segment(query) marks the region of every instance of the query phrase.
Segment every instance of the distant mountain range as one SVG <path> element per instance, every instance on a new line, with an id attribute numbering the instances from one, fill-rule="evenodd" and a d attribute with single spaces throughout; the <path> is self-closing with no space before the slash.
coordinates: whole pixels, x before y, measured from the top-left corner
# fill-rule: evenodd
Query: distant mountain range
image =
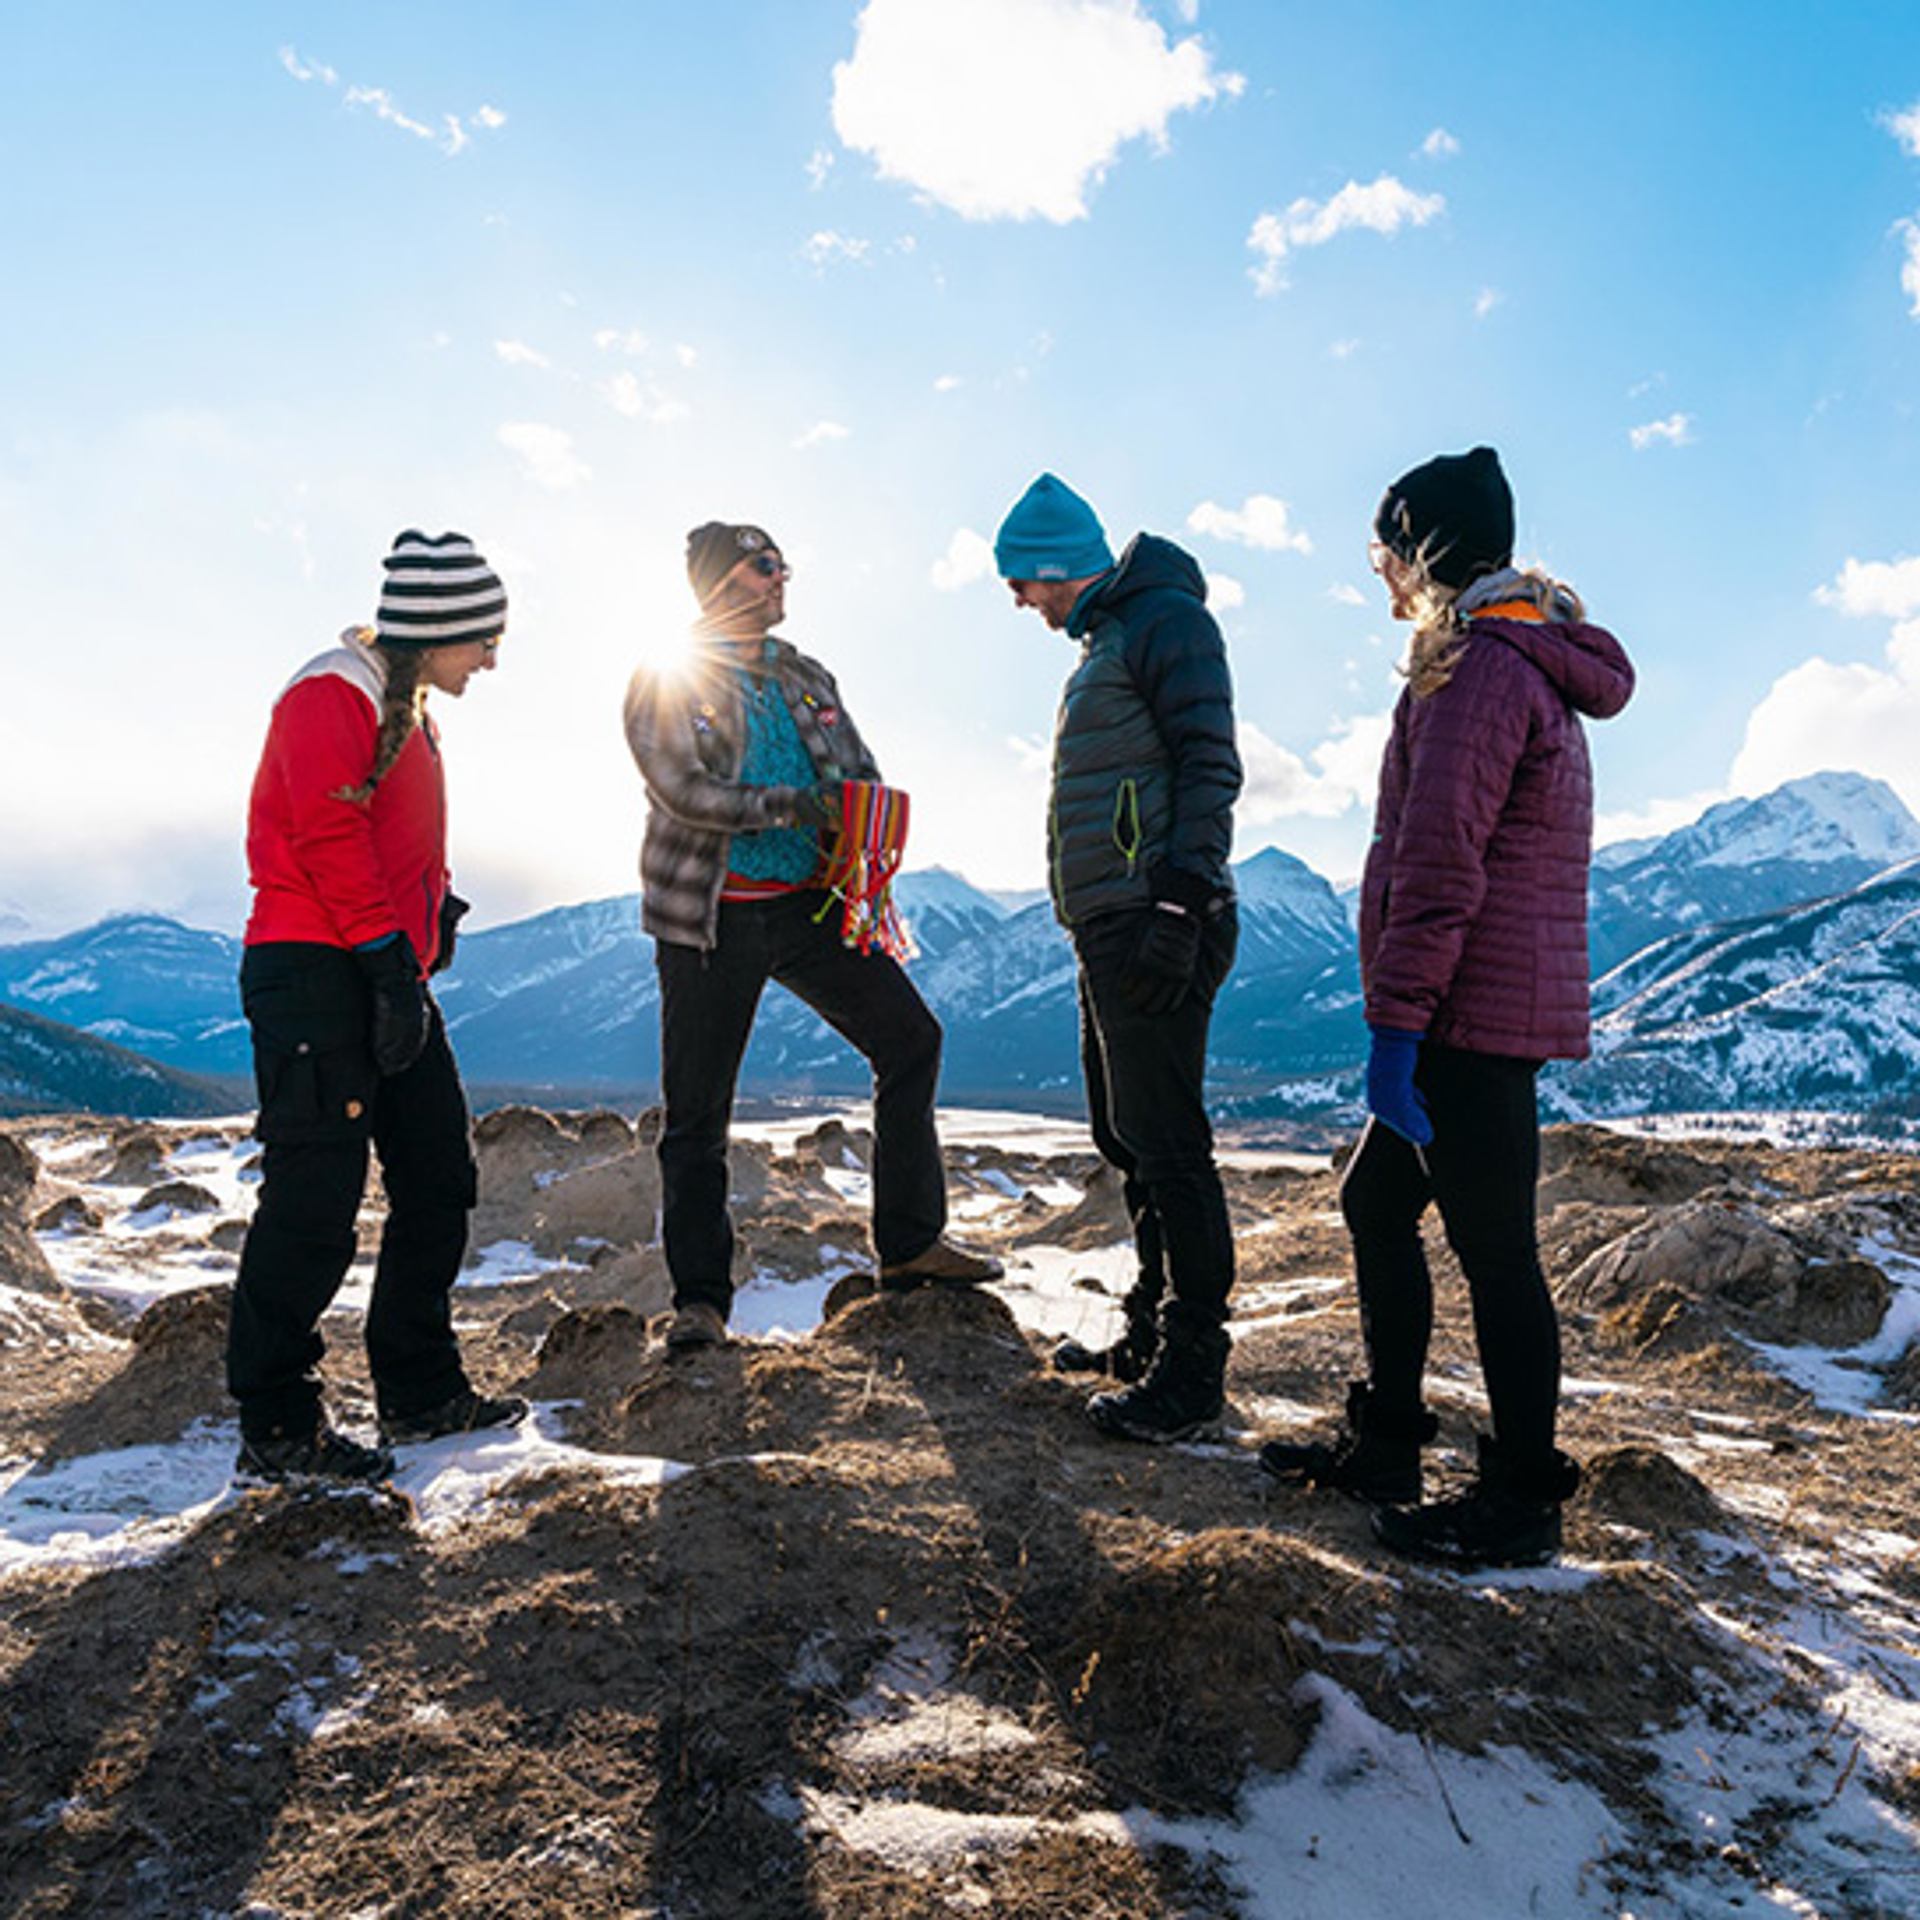
<path id="1" fill-rule="evenodd" d="M 31 1013 L 0 1006 L 0 1115 L 79 1111 L 181 1117 L 231 1113 L 251 1101 L 236 1098 L 232 1088 L 197 1079 L 111 1043 Z"/>
<path id="2" fill-rule="evenodd" d="M 1597 1055 L 1547 1078 L 1548 1107 L 1562 1113 L 1807 1106 L 1896 1110 L 1914 1102 L 1920 1064 L 1920 825 L 1885 784 L 1846 772 L 1800 779 L 1758 799 L 1721 803 L 1675 833 L 1601 850 L 1591 884 Z M 626 896 L 562 908 L 462 939 L 456 966 L 436 984 L 464 1070 L 477 1094 L 562 1102 L 646 1098 L 657 1081 L 657 997 L 650 945 L 639 933 L 637 900 Z M 1270 847 L 1236 866 L 1242 921 L 1240 958 L 1215 1015 L 1212 1084 L 1224 1110 L 1249 1116 L 1333 1116 L 1352 1104 L 1365 1043 L 1349 901 L 1293 856 Z M 912 972 L 947 1029 L 943 1094 L 949 1101 L 1073 1108 L 1079 1099 L 1073 956 L 1045 903 L 1012 905 L 936 868 L 903 877 L 899 896 L 921 950 Z M 153 916 L 123 916 L 58 940 L 0 945 L 0 1000 L 192 1076 L 232 1077 L 243 1101 L 249 1049 L 235 990 L 238 943 Z M 789 995 L 769 993 L 742 1076 L 744 1092 L 802 1097 L 859 1093 L 865 1065 Z"/>

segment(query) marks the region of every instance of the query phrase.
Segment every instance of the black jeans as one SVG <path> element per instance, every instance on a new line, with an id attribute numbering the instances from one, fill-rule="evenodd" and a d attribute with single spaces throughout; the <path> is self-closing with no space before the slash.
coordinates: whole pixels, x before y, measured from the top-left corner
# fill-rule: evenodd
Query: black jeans
<path id="1" fill-rule="evenodd" d="M 452 1326 L 450 1294 L 464 1255 L 477 1181 L 464 1093 L 436 1007 L 426 1048 L 406 1072 L 383 1079 L 368 1052 L 369 995 L 351 953 L 307 943 L 270 943 L 246 949 L 241 972 L 242 1002 L 252 1031 L 264 1176 L 259 1201 L 243 1248 L 230 1317 L 227 1374 L 249 1440 L 309 1432 L 320 1411 L 321 1320 L 351 1264 L 371 1145 L 378 1152 L 388 1204 L 366 1323 L 369 1362 L 382 1415 L 416 1413 L 450 1398 L 466 1385 Z"/>
<path id="2" fill-rule="evenodd" d="M 1557 1316 L 1539 1261 L 1535 1217 L 1539 1143 L 1535 1086 L 1539 1062 L 1470 1052 L 1427 1041 L 1421 1045 L 1415 1080 L 1427 1101 L 1435 1139 L 1421 1150 L 1376 1119 L 1370 1121 L 1342 1182 L 1341 1205 L 1352 1239 L 1372 1390 L 1387 1417 L 1397 1424 L 1417 1416 L 1432 1322 L 1432 1284 L 1420 1237 L 1420 1216 L 1434 1202 L 1469 1287 L 1477 1344 L 1491 1409 L 1494 1438 L 1523 1473 L 1551 1459 L 1561 1370 Z"/>
<path id="3" fill-rule="evenodd" d="M 1133 1006 L 1122 980 L 1150 909 L 1103 914 L 1072 929 L 1077 958 L 1082 1062 L 1092 1134 L 1103 1157 L 1120 1171 L 1140 1265 L 1139 1293 L 1154 1302 L 1170 1283 L 1173 1296 L 1213 1324 L 1223 1323 L 1234 1272 L 1233 1241 L 1203 1094 L 1208 1032 L 1215 998 L 1233 963 L 1237 942 L 1237 913 L 1230 907 L 1204 922 L 1194 987 L 1173 1012 L 1147 1015 Z"/>
<path id="4" fill-rule="evenodd" d="M 725 1315 L 731 1306 L 733 1235 L 728 1213 L 728 1133 L 738 1073 L 761 994 L 769 979 L 793 992 L 870 1062 L 874 1086 L 873 1239 L 882 1266 L 908 1262 L 934 1243 L 946 1222 L 945 1180 L 933 1115 L 942 1041 L 941 1028 L 900 966 L 878 950 L 863 956 L 838 937 L 838 910 L 816 919 L 828 896 L 811 889 L 762 902 L 721 904 L 717 945 L 710 951 L 660 941 L 655 949 L 660 991 L 664 1126 L 658 1150 L 662 1172 L 663 1240 L 676 1305 L 709 1304 Z"/>

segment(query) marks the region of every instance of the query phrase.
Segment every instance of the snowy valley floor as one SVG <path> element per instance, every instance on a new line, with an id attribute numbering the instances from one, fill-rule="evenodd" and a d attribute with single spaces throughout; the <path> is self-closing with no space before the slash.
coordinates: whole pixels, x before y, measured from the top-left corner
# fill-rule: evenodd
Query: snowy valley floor
<path id="1" fill-rule="evenodd" d="M 1920 1916 L 1920 1161 L 1895 1155 L 1553 1131 L 1541 1219 L 1567 1331 L 1566 1443 L 1588 1466 L 1557 1568 L 1463 1579 L 1392 1561 L 1351 1503 L 1267 1488 L 1252 1462 L 1259 1439 L 1334 1412 L 1358 1347 L 1333 1172 L 1297 1156 L 1228 1155 L 1241 1265 L 1226 1442 L 1155 1452 L 1100 1440 L 1044 1357 L 1060 1332 L 1105 1338 L 1130 1270 L 1117 1194 L 1074 1129 L 1005 1117 L 950 1117 L 957 1229 L 1007 1257 L 1008 1280 L 986 1293 L 864 1294 L 865 1136 L 846 1119 L 762 1128 L 734 1156 L 743 1281 L 732 1348 L 668 1366 L 646 1332 L 665 1302 L 647 1124 L 512 1108 L 482 1121 L 477 1254 L 456 1302 L 474 1372 L 536 1401 L 522 1429 L 407 1450 L 392 1494 L 236 1493 L 219 1366 L 225 1295 L 255 1176 L 244 1128 L 34 1120 L 0 1128 L 0 1903 L 13 1915 L 649 1915 L 694 1920 L 1002 1915 L 1276 1920 Z M 1463 1469 L 1483 1407 L 1457 1274 L 1433 1235 L 1442 1295 L 1433 1384 L 1445 1445 L 1430 1481 Z M 369 1421 L 357 1323 L 365 1257 L 328 1326 L 336 1412 Z"/>

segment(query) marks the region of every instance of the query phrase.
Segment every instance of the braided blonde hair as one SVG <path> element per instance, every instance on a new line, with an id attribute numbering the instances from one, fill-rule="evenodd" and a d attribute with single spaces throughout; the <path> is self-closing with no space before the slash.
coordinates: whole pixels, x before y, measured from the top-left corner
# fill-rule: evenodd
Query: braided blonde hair
<path id="1" fill-rule="evenodd" d="M 383 668 L 384 686 L 373 764 L 368 778 L 362 785 L 336 789 L 333 797 L 359 805 L 368 805 L 380 781 L 393 766 L 422 719 L 429 687 L 423 678 L 424 652 L 418 647 L 393 645 L 376 638 L 369 628 L 351 632 L 351 641 L 375 653 Z"/>

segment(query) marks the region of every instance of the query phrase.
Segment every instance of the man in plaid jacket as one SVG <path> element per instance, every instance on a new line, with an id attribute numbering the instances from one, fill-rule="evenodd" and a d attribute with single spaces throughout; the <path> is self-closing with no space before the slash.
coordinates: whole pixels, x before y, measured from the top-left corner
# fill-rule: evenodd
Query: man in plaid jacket
<path id="1" fill-rule="evenodd" d="M 878 947 L 865 955 L 844 945 L 821 883 L 825 854 L 838 827 L 840 783 L 880 777 L 826 667 L 771 633 L 783 620 L 788 568 L 776 544 L 757 526 L 709 521 L 688 534 L 687 573 L 701 607 L 688 658 L 670 668 L 641 667 L 630 684 L 625 712 L 627 738 L 646 786 L 650 806 L 641 857 L 643 927 L 655 940 L 661 1006 L 663 1241 L 675 1295 L 668 1350 L 682 1353 L 723 1343 L 732 1296 L 727 1144 L 735 1084 L 760 996 L 769 979 L 788 987 L 868 1059 L 874 1082 L 873 1233 L 883 1287 L 905 1291 L 928 1283 L 975 1284 L 999 1276 L 999 1264 L 947 1241 L 945 1183 L 934 1119 L 942 1030 L 901 967 Z"/>

